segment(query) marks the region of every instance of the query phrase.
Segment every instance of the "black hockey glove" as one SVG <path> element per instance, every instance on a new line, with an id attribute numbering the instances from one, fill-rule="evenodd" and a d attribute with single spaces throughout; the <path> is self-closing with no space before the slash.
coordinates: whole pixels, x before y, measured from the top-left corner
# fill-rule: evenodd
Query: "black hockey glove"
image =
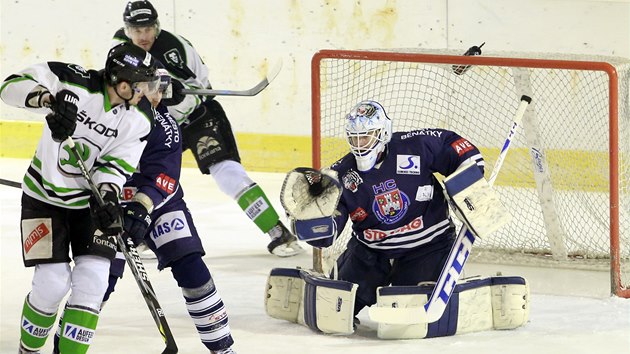
<path id="1" fill-rule="evenodd" d="M 172 106 L 180 104 L 185 98 L 185 94 L 181 92 L 184 88 L 183 84 L 179 81 L 171 77 L 171 83 L 169 88 L 166 92 L 161 102 L 167 106 Z"/>
<path id="2" fill-rule="evenodd" d="M 60 90 L 52 101 L 49 107 L 54 111 L 46 116 L 47 122 L 52 134 L 53 141 L 60 142 L 66 139 L 74 133 L 76 126 L 79 98 L 76 94 L 68 90 Z"/>
<path id="3" fill-rule="evenodd" d="M 123 227 L 125 232 L 129 235 L 136 246 L 140 244 L 143 240 L 148 228 L 151 223 L 151 217 L 144 205 L 139 202 L 133 201 L 123 205 L 124 213 Z"/>
<path id="4" fill-rule="evenodd" d="M 115 192 L 111 191 L 102 191 L 101 193 L 104 201 L 104 205 L 100 206 L 94 196 L 90 197 L 90 211 L 93 225 L 105 235 L 116 235 L 122 231 L 122 209 L 118 201 L 118 198 Z"/>

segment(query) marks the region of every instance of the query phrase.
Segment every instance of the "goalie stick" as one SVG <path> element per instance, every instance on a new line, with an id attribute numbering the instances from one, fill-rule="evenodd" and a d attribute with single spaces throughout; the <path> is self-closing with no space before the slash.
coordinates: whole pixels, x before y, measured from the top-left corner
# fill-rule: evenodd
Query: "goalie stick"
<path id="1" fill-rule="evenodd" d="M 141 259 L 130 237 L 123 239 L 121 232 L 117 236 L 117 241 L 122 251 L 148 307 L 166 346 L 162 354 L 176 354 L 178 350 L 174 337 L 166 320 L 165 315 L 158 301 L 147 274 Z M 78 163 L 81 173 L 88 183 L 93 194 L 100 206 L 104 205 L 104 201 L 100 193 L 84 163 L 81 156 L 77 150 L 73 138 L 69 137 L 65 141 L 69 146 Z"/>
<path id="2" fill-rule="evenodd" d="M 247 96 L 249 97 L 254 96 L 261 92 L 264 89 L 273 81 L 280 71 L 282 66 L 282 62 L 280 59 L 275 65 L 268 73 L 265 78 L 253 87 L 249 89 L 245 90 L 231 90 L 209 89 L 183 89 L 182 92 L 184 94 L 190 94 L 207 96 Z"/>
<path id="3" fill-rule="evenodd" d="M 391 324 L 413 324 L 434 322 L 440 319 L 448 303 L 468 257 L 471 252 L 475 237 L 464 225 L 460 230 L 434 288 L 425 305 L 421 307 L 409 308 L 398 308 L 378 307 L 374 305 L 369 308 L 369 318 L 375 321 Z M 527 108 L 531 101 L 530 97 L 523 95 L 517 110 L 510 130 L 492 171 L 488 183 L 491 187 L 497 177 L 513 138 Z"/>

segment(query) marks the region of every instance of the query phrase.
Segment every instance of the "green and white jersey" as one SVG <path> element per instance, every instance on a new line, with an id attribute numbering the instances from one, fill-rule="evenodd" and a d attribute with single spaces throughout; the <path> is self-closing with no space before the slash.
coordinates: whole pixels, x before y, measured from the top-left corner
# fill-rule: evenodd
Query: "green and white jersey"
<path id="1" fill-rule="evenodd" d="M 145 139 L 152 127 L 153 113 L 134 106 L 127 108 L 123 105 L 112 107 L 105 85 L 103 73 L 95 70 L 86 70 L 78 65 L 56 62 L 49 62 L 32 66 L 19 73 L 8 77 L 0 88 L 0 98 L 9 105 L 24 108 L 27 95 L 37 84 L 45 87 L 54 95 L 62 89 L 70 90 L 79 96 L 77 126 L 72 137 L 79 152 L 93 176 L 93 180 L 96 184 L 109 183 L 115 185 L 121 190 L 127 178 L 134 172 L 146 143 Z M 53 141 L 48 127 L 45 123 L 43 133 L 32 161 L 23 179 L 22 188 L 27 195 L 46 203 L 72 209 L 86 208 L 91 191 L 79 168 L 78 163 L 67 144 Z M 48 108 L 30 109 L 46 114 L 51 112 Z"/>

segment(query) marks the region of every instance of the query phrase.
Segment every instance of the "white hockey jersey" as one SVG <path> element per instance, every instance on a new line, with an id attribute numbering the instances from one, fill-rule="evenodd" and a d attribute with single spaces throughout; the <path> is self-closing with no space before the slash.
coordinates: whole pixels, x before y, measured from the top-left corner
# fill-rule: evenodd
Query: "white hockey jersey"
<path id="1" fill-rule="evenodd" d="M 72 137 L 79 152 L 93 176 L 95 184 L 110 183 L 115 185 L 121 190 L 128 177 L 134 172 L 146 143 L 144 140 L 149 133 L 153 123 L 153 113 L 134 106 L 127 108 L 123 105 L 112 107 L 105 85 L 103 73 L 95 70 L 87 70 L 75 64 L 49 62 L 31 66 L 17 74 L 9 76 L 0 88 L 0 97 L 6 104 L 25 109 L 26 95 L 37 85 L 45 87 L 54 95 L 62 89 L 70 90 L 79 96 L 77 126 Z M 46 203 L 72 209 L 87 208 L 91 191 L 87 182 L 82 175 L 75 158 L 67 144 L 53 141 L 48 127 L 45 123 L 43 133 L 32 161 L 23 179 L 22 188 L 25 194 Z M 46 108 L 33 110 L 46 114 L 52 112 Z"/>

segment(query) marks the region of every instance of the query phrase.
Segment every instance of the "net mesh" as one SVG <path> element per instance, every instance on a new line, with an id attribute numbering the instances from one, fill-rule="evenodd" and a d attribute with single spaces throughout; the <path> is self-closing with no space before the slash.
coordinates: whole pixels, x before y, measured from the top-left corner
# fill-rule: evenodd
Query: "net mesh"
<path id="1" fill-rule="evenodd" d="M 320 166 L 328 166 L 349 151 L 344 139 L 344 116 L 353 105 L 364 99 L 376 100 L 382 104 L 393 121 L 394 131 L 406 131 L 422 128 L 436 127 L 456 131 L 479 147 L 486 161 L 486 178 L 488 178 L 509 130 L 522 93 L 532 96 L 533 102 L 513 142 L 495 184 L 495 188 L 513 216 L 512 222 L 488 238 L 477 241 L 472 256 L 478 260 L 574 267 L 609 268 L 611 253 L 611 236 L 609 162 L 609 119 L 610 78 L 606 71 L 571 69 L 571 60 L 610 62 L 616 69 L 619 80 L 618 90 L 619 144 L 618 155 L 619 177 L 619 248 L 622 283 L 627 287 L 630 283 L 630 122 L 629 100 L 630 60 L 615 58 L 556 56 L 530 54 L 529 57 L 562 60 L 549 68 L 512 67 L 508 64 L 474 65 L 462 75 L 454 74 L 453 65 L 461 65 L 454 56 L 453 63 L 439 64 L 400 61 L 343 58 L 321 58 L 320 63 Z M 323 250 L 322 264 L 325 272 L 329 271 L 334 261 L 343 251 L 351 234 L 348 226 L 332 247 Z M 526 58 L 525 55 L 500 53 L 489 56 Z"/>

